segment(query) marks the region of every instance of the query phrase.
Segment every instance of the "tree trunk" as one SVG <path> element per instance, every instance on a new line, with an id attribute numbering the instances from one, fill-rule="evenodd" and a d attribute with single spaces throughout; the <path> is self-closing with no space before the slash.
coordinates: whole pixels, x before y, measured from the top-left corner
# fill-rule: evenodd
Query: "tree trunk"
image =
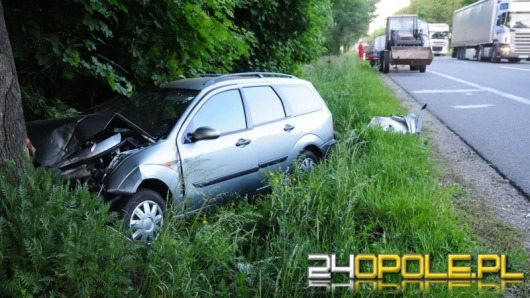
<path id="1" fill-rule="evenodd" d="M 5 23 L 3 6 L 0 0 L 0 173 L 5 172 L 5 161 L 12 160 L 15 164 L 16 168 L 20 168 L 24 165 L 26 157 L 25 155 L 26 137 L 25 125 L 21 99 L 20 90 L 10 43 Z"/>

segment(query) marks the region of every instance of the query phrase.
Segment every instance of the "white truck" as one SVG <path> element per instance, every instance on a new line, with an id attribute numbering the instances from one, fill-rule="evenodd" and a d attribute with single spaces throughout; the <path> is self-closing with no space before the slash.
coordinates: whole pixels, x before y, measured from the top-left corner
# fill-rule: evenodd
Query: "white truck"
<path id="1" fill-rule="evenodd" d="M 430 44 L 432 51 L 435 56 L 446 56 L 448 52 L 450 35 L 449 29 L 449 25 L 445 23 L 429 23 L 428 26 Z"/>
<path id="2" fill-rule="evenodd" d="M 498 62 L 502 59 L 506 59 L 510 62 L 518 62 L 523 59 L 530 60 L 530 0 L 482 0 L 462 8 L 455 11 L 453 16 L 452 37 L 453 58 L 464 59 L 475 59 L 480 61 L 487 60 L 493 62 Z"/>

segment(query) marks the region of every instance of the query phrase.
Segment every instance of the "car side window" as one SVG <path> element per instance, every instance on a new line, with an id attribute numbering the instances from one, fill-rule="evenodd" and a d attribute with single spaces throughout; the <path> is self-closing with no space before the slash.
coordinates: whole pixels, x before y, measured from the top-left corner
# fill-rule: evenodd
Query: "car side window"
<path id="1" fill-rule="evenodd" d="M 244 109 L 243 106 L 241 96 L 238 90 L 230 90 L 212 96 L 200 109 L 194 116 L 190 126 L 191 127 L 190 132 L 198 128 L 207 126 L 218 130 L 221 135 L 235 131 L 242 130 L 247 128 Z"/>
<path id="2" fill-rule="evenodd" d="M 319 100 L 315 94 L 306 86 L 302 85 L 278 85 L 274 87 L 279 93 L 287 102 L 288 107 L 291 114 L 295 116 L 320 110 L 323 108 Z"/>
<path id="3" fill-rule="evenodd" d="M 285 113 L 283 105 L 280 99 L 271 87 L 267 86 L 261 86 L 257 87 L 251 87 L 243 88 L 242 90 L 250 112 L 254 125 L 258 125 L 267 122 L 285 118 Z"/>

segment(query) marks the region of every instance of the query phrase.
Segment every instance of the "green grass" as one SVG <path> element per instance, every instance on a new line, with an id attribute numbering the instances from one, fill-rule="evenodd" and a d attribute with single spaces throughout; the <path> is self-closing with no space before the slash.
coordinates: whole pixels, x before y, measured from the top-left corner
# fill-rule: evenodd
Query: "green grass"
<path id="1" fill-rule="evenodd" d="M 440 180 L 443 173 L 431 157 L 428 140 L 421 136 L 395 134 L 365 128 L 372 116 L 406 112 L 383 84 L 377 71 L 348 55 L 329 62 L 323 61 L 304 68 L 304 78 L 312 81 L 331 109 L 340 141 L 330 158 L 308 175 L 291 177 L 279 174 L 271 174 L 272 194 L 259 198 L 252 206 L 243 202 L 227 207 L 221 207 L 206 216 L 200 215 L 190 222 L 167 226 L 164 237 L 154 244 L 150 252 L 150 272 L 146 272 L 140 291 L 147 296 L 207 296 L 212 295 L 301 297 L 313 292 L 307 288 L 307 268 L 308 264 L 307 253 L 336 253 L 343 265 L 349 254 L 369 253 L 430 254 L 433 271 L 447 272 L 447 253 L 468 253 L 474 256 L 480 253 L 507 253 L 509 257 L 509 270 L 519 272 L 526 270 L 526 253 L 515 243 L 515 249 L 507 251 L 500 246 L 487 246 L 475 232 L 465 214 L 455 209 L 451 202 L 463 194 L 458 187 L 441 185 Z M 435 286 L 423 295 L 480 296 L 476 288 L 457 288 L 449 293 L 445 284 Z M 418 294 L 417 287 L 412 287 L 403 294 Z M 339 289 L 337 294 L 354 294 L 346 289 Z M 372 290 L 362 291 L 365 296 L 377 295 Z M 334 282 L 348 282 L 345 278 L 337 278 Z M 400 281 L 396 276 L 390 276 L 389 281 Z M 160 269 L 167 274 L 153 274 Z"/>
<path id="2" fill-rule="evenodd" d="M 430 254 L 433 271 L 447 272 L 447 253 L 467 253 L 475 256 L 480 253 L 507 253 L 509 260 L 508 272 L 527 272 L 527 254 L 513 236 L 502 238 L 513 240 L 508 251 L 501 242 L 484 241 L 479 230 L 472 225 L 473 217 L 465 212 L 471 208 L 455 208 L 453 204 L 465 195 L 458 186 L 445 186 L 440 181 L 444 173 L 431 156 L 429 140 L 421 135 L 403 135 L 384 132 L 378 129 L 367 129 L 366 125 L 373 116 L 406 113 L 383 83 L 378 72 L 352 56 L 346 55 L 304 67 L 304 77 L 312 82 L 330 107 L 340 142 L 328 159 L 310 173 L 288 176 L 276 173 L 269 174 L 274 191 L 269 195 L 258 198 L 250 205 L 243 199 L 226 206 L 218 207 L 206 213 L 183 218 L 171 214 L 166 217 L 163 233 L 152 245 L 132 251 L 121 248 L 123 238 L 109 239 L 112 234 L 105 233 L 105 241 L 113 244 L 104 247 L 107 255 L 114 256 L 114 260 L 125 254 L 128 260 L 143 260 L 133 265 L 123 265 L 123 279 L 115 279 L 113 293 L 132 293 L 144 297 L 239 297 L 258 296 L 305 297 L 314 293 L 308 286 L 307 266 L 320 266 L 307 260 L 308 253 L 335 253 L 344 266 L 349 254 Z M 432 285 L 429 292 L 423 291 L 423 296 L 497 296 L 490 293 L 479 294 L 475 287 L 457 288 L 449 293 L 447 284 Z M 415 296 L 420 294 L 417 286 L 410 286 L 403 292 L 374 292 L 368 287 L 357 293 L 338 288 L 336 295 L 385 296 Z M 0 262 L 9 265 L 9 251 L 1 251 Z M 386 284 L 400 282 L 399 275 L 385 277 Z M 84 296 L 92 285 L 88 282 L 76 291 Z M 107 264 L 100 269 L 113 275 L 114 264 Z M 28 292 L 38 296 L 51 294 L 49 290 L 32 292 L 28 285 Z M 338 283 L 348 283 L 347 279 L 340 275 L 332 280 Z M 494 221 L 484 221 L 484 231 Z M 71 280 L 91 280 L 91 275 Z M 74 219 L 72 223 L 81 224 L 80 219 Z M 493 276 L 487 281 L 499 282 Z M 96 267 L 87 274 L 98 272 Z"/>

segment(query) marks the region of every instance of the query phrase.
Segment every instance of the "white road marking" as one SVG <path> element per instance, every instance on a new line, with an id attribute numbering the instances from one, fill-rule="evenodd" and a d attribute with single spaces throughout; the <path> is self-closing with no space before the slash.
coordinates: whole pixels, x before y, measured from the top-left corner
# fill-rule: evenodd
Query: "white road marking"
<path id="1" fill-rule="evenodd" d="M 483 91 L 485 90 L 477 89 L 447 89 L 443 90 L 420 90 L 412 91 L 412 93 L 423 93 L 421 94 L 430 93 L 465 93 L 474 92 Z"/>
<path id="2" fill-rule="evenodd" d="M 506 66 L 502 66 L 499 68 L 510 69 L 522 71 L 526 71 L 530 72 L 530 69 L 523 68 L 511 67 Z"/>
<path id="3" fill-rule="evenodd" d="M 452 106 L 453 108 L 458 109 L 468 109 L 485 108 L 495 106 L 492 104 L 483 104 L 481 105 L 462 105 Z"/>
<path id="4" fill-rule="evenodd" d="M 494 89 L 490 88 L 474 83 L 470 82 L 451 76 L 441 73 L 430 70 L 426 70 L 429 72 L 436 75 L 455 81 L 481 90 L 489 92 L 508 99 L 528 105 L 530 105 L 530 100 L 511 94 L 507 93 Z"/>

